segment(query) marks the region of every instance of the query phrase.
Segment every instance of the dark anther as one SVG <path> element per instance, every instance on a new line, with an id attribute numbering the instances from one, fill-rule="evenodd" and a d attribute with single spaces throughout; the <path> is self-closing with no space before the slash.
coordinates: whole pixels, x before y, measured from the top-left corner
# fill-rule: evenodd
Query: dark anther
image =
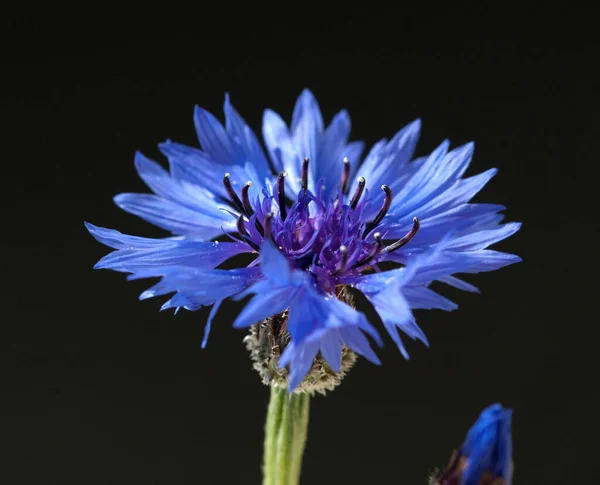
<path id="1" fill-rule="evenodd" d="M 348 158 L 344 156 L 343 163 L 343 167 L 342 178 L 340 184 L 340 190 L 344 193 L 346 192 L 349 179 L 350 171 L 351 166 Z"/>
<path id="2" fill-rule="evenodd" d="M 230 179 L 230 174 L 226 173 L 224 176 L 223 181 L 224 186 L 231 200 L 234 204 L 240 211 L 241 213 L 245 214 L 246 212 L 243 204 L 233 188 Z"/>
<path id="3" fill-rule="evenodd" d="M 373 235 L 376 243 L 372 248 L 369 254 L 364 258 L 360 260 L 352 266 L 355 268 L 366 265 L 374 259 L 381 253 L 384 248 L 383 242 L 381 238 L 381 233 L 377 232 Z"/>
<path id="4" fill-rule="evenodd" d="M 264 237 L 265 234 L 264 229 L 257 217 L 255 220 L 255 226 L 257 230 L 262 237 Z"/>
<path id="5" fill-rule="evenodd" d="M 242 236 L 247 236 L 249 235 L 245 227 L 243 217 L 244 219 L 244 215 L 240 215 L 237 220 L 237 225 L 236 223 L 238 233 Z"/>
<path id="6" fill-rule="evenodd" d="M 259 251 L 260 249 L 256 243 L 252 239 L 246 230 L 246 226 L 244 224 L 244 216 L 243 214 L 238 217 L 237 224 L 237 228 L 238 232 L 244 241 L 246 241 L 246 244 L 256 251 Z"/>
<path id="7" fill-rule="evenodd" d="M 269 239 L 273 240 L 272 227 L 272 221 L 274 214 L 273 212 L 270 212 L 265 215 L 263 223 L 264 223 L 264 238 L 265 240 Z"/>
<path id="8" fill-rule="evenodd" d="M 244 186 L 242 189 L 242 200 L 246 215 L 249 217 L 253 215 L 254 211 L 251 205 L 249 197 L 249 189 L 252 185 L 252 181 L 248 181 Z"/>
<path id="9" fill-rule="evenodd" d="M 358 185 L 356 190 L 351 200 L 351 207 L 353 210 L 357 208 L 356 207 L 361 197 L 365 187 L 365 180 L 363 177 L 359 177 L 358 180 Z"/>
<path id="10" fill-rule="evenodd" d="M 253 241 L 247 231 L 244 224 L 243 215 L 240 215 L 237 220 L 237 228 L 238 232 L 244 241 L 251 247 L 255 250 L 259 252 L 259 246 Z"/>
<path id="11" fill-rule="evenodd" d="M 305 192 L 308 188 L 308 172 L 310 159 L 306 156 L 303 161 L 301 172 L 301 178 L 302 188 L 303 188 Z"/>
<path id="12" fill-rule="evenodd" d="M 348 259 L 348 254 L 347 247 L 343 245 L 339 248 L 340 255 L 341 257 L 339 266 L 336 272 L 339 274 L 343 273 L 345 271 Z"/>
<path id="13" fill-rule="evenodd" d="M 287 176 L 287 172 L 280 172 L 278 176 L 277 183 L 278 195 L 278 199 L 280 215 L 283 222 L 286 218 L 286 210 L 285 191 L 284 186 L 285 188 L 285 177 Z"/>
<path id="14" fill-rule="evenodd" d="M 379 225 L 387 213 L 391 205 L 392 201 L 392 192 L 390 188 L 386 185 L 382 185 L 381 188 L 385 193 L 385 197 L 384 202 L 380 210 L 373 221 L 371 221 L 365 230 L 362 237 L 363 239 L 374 229 Z"/>
<path id="15" fill-rule="evenodd" d="M 397 241 L 392 244 L 388 246 L 384 249 L 385 252 L 390 253 L 404 246 L 410 242 L 414 237 L 417 233 L 420 227 L 420 223 L 417 217 L 413 217 L 413 226 L 406 235 Z"/>

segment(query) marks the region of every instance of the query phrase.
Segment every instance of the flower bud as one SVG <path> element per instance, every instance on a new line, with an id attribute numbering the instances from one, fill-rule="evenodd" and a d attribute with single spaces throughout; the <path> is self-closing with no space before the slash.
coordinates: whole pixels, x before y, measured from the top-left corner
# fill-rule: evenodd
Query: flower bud
<path id="1" fill-rule="evenodd" d="M 438 477 L 432 477 L 431 485 L 511 485 L 513 471 L 511 426 L 512 410 L 505 409 L 499 404 L 494 404 L 484 410 L 469 431 L 461 448 L 453 454 L 445 471 Z"/>

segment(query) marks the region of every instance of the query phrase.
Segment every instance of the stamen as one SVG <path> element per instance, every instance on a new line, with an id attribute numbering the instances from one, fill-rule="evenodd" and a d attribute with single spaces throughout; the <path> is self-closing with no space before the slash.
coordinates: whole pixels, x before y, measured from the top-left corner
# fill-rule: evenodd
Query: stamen
<path id="1" fill-rule="evenodd" d="M 264 237 L 265 234 L 264 229 L 257 217 L 255 220 L 255 226 L 257 230 L 262 237 Z"/>
<path id="2" fill-rule="evenodd" d="M 339 248 L 340 255 L 341 257 L 339 266 L 336 272 L 337 274 L 341 274 L 345 271 L 348 259 L 348 254 L 347 247 L 343 245 Z"/>
<path id="3" fill-rule="evenodd" d="M 420 222 L 417 217 L 413 217 L 413 226 L 406 235 L 397 241 L 390 245 L 385 248 L 384 252 L 390 253 L 404 246 L 410 242 L 414 237 L 417 233 L 420 228 Z"/>
<path id="4" fill-rule="evenodd" d="M 382 185 L 381 188 L 385 193 L 385 197 L 384 202 L 380 210 L 373 221 L 368 225 L 364 232 L 362 237 L 363 239 L 374 229 L 379 225 L 387 213 L 391 205 L 392 201 L 392 192 L 390 188 L 386 185 Z"/>
<path id="5" fill-rule="evenodd" d="M 306 156 L 303 161 L 301 172 L 301 178 L 302 188 L 303 188 L 305 192 L 308 188 L 308 171 L 310 159 Z"/>
<path id="6" fill-rule="evenodd" d="M 372 248 L 368 256 L 357 262 L 353 265 L 353 268 L 357 268 L 363 266 L 367 264 L 377 257 L 382 251 L 384 249 L 384 245 L 379 232 L 375 232 L 374 237 L 376 244 Z"/>
<path id="7" fill-rule="evenodd" d="M 226 173 L 224 176 L 223 181 L 224 186 L 231 200 L 234 204 L 240 211 L 242 213 L 246 213 L 244 206 L 242 202 L 239 198 L 232 186 L 230 179 L 230 174 Z"/>
<path id="8" fill-rule="evenodd" d="M 246 215 L 249 217 L 253 215 L 254 211 L 251 205 L 249 197 L 249 189 L 252 185 L 252 181 L 248 181 L 244 186 L 242 189 L 242 200 Z"/>
<path id="9" fill-rule="evenodd" d="M 347 157 L 344 157 L 343 162 L 343 170 L 342 177 L 340 185 L 340 190 L 344 193 L 346 192 L 350 173 L 350 168 L 351 168 L 349 160 Z"/>
<path id="10" fill-rule="evenodd" d="M 272 221 L 274 214 L 273 212 L 270 212 L 265 215 L 263 223 L 264 223 L 264 238 L 265 240 L 269 239 L 273 240 L 272 227 Z"/>
<path id="11" fill-rule="evenodd" d="M 244 224 L 243 215 L 240 215 L 237 220 L 236 226 L 237 226 L 238 233 L 242 236 L 249 236 Z"/>
<path id="12" fill-rule="evenodd" d="M 237 220 L 237 228 L 238 232 L 246 243 L 255 250 L 258 251 L 260 250 L 259 246 L 252 240 L 246 229 L 244 224 L 243 215 L 240 215 Z"/>
<path id="13" fill-rule="evenodd" d="M 277 181 L 278 195 L 279 210 L 282 221 L 285 221 L 286 217 L 286 212 L 285 189 L 285 177 L 287 176 L 287 172 L 283 172 L 279 173 Z"/>
<path id="14" fill-rule="evenodd" d="M 358 180 L 358 185 L 356 190 L 351 200 L 351 207 L 353 210 L 357 208 L 356 207 L 361 197 L 365 187 L 365 180 L 363 177 L 359 177 Z"/>

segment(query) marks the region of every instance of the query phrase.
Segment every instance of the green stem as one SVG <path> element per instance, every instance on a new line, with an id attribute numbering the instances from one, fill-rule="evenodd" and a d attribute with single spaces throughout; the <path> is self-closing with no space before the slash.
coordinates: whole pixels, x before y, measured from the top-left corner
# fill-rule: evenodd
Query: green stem
<path id="1" fill-rule="evenodd" d="M 310 397 L 308 393 L 288 393 L 287 389 L 272 385 L 265 429 L 263 477 L 263 485 L 298 485 L 300 476 L 303 453 L 306 441 L 309 416 L 309 401 Z"/>

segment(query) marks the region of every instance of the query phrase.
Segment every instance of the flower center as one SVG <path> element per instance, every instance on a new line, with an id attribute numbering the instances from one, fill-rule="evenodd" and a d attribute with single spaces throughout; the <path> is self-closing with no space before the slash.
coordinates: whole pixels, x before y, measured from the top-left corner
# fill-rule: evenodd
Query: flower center
<path id="1" fill-rule="evenodd" d="M 409 243 L 419 230 L 420 224 L 417 218 L 413 218 L 413 227 L 400 239 L 386 246 L 381 232 L 374 232 L 380 225 L 391 207 L 393 196 L 391 189 L 385 184 L 381 188 L 385 195 L 382 206 L 372 220 L 367 220 L 364 214 L 368 199 L 363 197 L 366 181 L 362 176 L 358 178 L 356 188 L 348 203 L 344 203 L 344 194 L 347 190 L 350 172 L 350 162 L 345 158 L 337 199 L 326 201 L 318 189 L 315 195 L 308 190 L 309 158 L 304 158 L 301 170 L 301 188 L 294 202 L 288 206 L 285 191 L 286 172 L 279 173 L 273 195 L 262 189 L 263 198 L 257 197 L 253 206 L 248 193 L 252 182 L 245 183 L 240 198 L 232 187 L 229 174 L 225 174 L 223 183 L 230 200 L 240 214 L 237 219 L 237 231 L 240 238 L 257 252 L 263 240 L 270 238 L 297 268 L 310 271 L 329 288 L 333 288 L 336 279 L 342 275 L 357 274 L 374 265 L 385 255 L 399 249 Z M 319 180 L 318 187 L 324 185 Z"/>

